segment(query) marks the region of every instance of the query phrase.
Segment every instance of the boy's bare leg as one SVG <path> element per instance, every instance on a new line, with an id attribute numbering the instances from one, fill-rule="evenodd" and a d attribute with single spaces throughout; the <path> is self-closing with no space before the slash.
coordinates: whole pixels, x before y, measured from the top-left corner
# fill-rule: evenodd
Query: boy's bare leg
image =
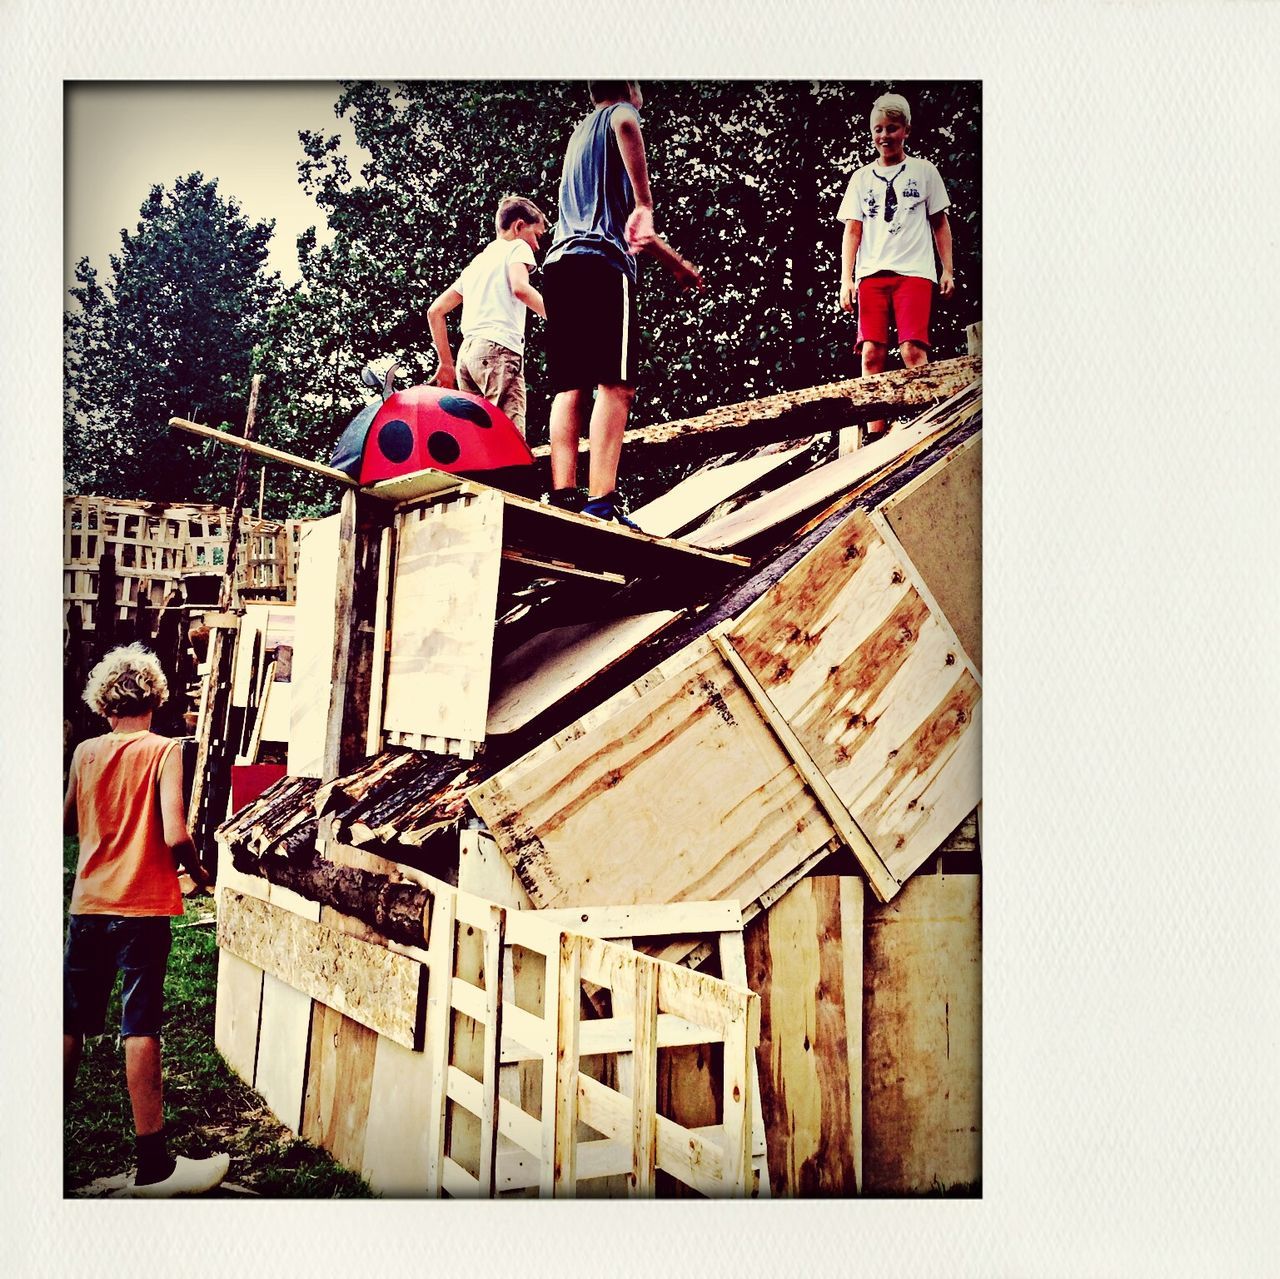
<path id="1" fill-rule="evenodd" d="M 884 371 L 887 354 L 887 345 L 867 340 L 862 345 L 862 375 L 866 376 Z M 887 423 L 882 419 L 868 422 L 866 428 L 869 435 L 885 431 Z"/>
<path id="2" fill-rule="evenodd" d="M 917 368 L 928 364 L 928 348 L 911 341 L 901 343 L 900 349 L 904 364 L 907 368 Z"/>
<path id="3" fill-rule="evenodd" d="M 623 437 L 635 391 L 634 387 L 621 384 L 599 386 L 590 421 L 589 497 L 603 496 L 615 490 Z"/>
<path id="4" fill-rule="evenodd" d="M 142 1136 L 161 1131 L 164 1122 L 163 1106 L 160 1041 L 158 1037 L 131 1035 L 124 1040 L 126 1080 L 131 1101 L 136 1132 Z"/>
<path id="5" fill-rule="evenodd" d="M 552 402 L 549 419 L 549 437 L 551 453 L 551 484 L 553 489 L 574 488 L 577 482 L 577 461 L 579 440 L 590 409 L 590 394 L 588 390 L 577 389 L 557 393 Z"/>
<path id="6" fill-rule="evenodd" d="M 82 1053 L 83 1043 L 83 1036 L 64 1033 L 64 1096 L 70 1095 L 74 1085 Z"/>

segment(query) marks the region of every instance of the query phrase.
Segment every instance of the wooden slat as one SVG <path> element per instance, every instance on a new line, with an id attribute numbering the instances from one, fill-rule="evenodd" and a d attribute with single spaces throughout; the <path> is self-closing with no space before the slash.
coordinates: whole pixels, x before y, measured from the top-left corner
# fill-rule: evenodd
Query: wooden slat
<path id="1" fill-rule="evenodd" d="M 450 1051 L 452 1014 L 452 988 L 454 965 L 454 913 L 456 896 L 449 893 L 437 893 L 432 900 L 428 939 L 429 971 L 424 1047 L 431 1063 L 430 1095 L 432 1099 L 426 1134 L 427 1194 L 438 1198 L 443 1189 L 447 1106 L 445 1093 Z"/>
<path id="2" fill-rule="evenodd" d="M 312 1010 L 311 996 L 294 989 L 270 973 L 264 973 L 258 1049 L 253 1085 L 282 1124 L 295 1133 L 300 1132 Z"/>
<path id="3" fill-rule="evenodd" d="M 378 1037 L 368 1104 L 368 1116 L 363 1148 L 362 1174 L 376 1193 L 395 1197 L 424 1196 L 427 1183 L 427 1129 L 430 1106 L 431 1060 L 425 1052 L 414 1052 L 383 1036 Z"/>
<path id="4" fill-rule="evenodd" d="M 177 417 L 168 419 L 171 427 L 225 444 L 229 444 L 238 448 L 269 460 L 284 462 L 291 466 L 308 471 L 346 487 L 353 487 L 357 483 L 345 473 L 332 467 L 251 441 L 247 441 L 223 431 Z"/>
<path id="5" fill-rule="evenodd" d="M 544 1173 L 543 1194 L 549 1197 L 564 1197 L 573 1194 L 577 1178 L 576 1155 L 576 1130 L 578 1119 L 579 1044 L 578 1040 L 580 975 L 580 939 L 562 934 L 556 962 L 557 1025 L 554 1070 L 549 1062 L 544 1064 L 544 1071 L 551 1081 L 550 1090 L 544 1089 L 543 1124 L 551 1130 L 553 1151 Z"/>
<path id="6" fill-rule="evenodd" d="M 631 1083 L 633 1096 L 630 1141 L 632 1153 L 631 1192 L 641 1198 L 654 1195 L 657 1151 L 658 1077 L 658 964 L 640 963 L 635 968 L 633 1066 Z"/>
<path id="7" fill-rule="evenodd" d="M 258 968 L 408 1048 L 416 1048 L 422 998 L 423 966 L 382 946 L 373 945 L 264 902 L 224 889 L 220 895 L 218 917 L 218 944 Z"/>
<path id="8" fill-rule="evenodd" d="M 301 1136 L 328 1151 L 342 1165 L 354 1169 L 362 1168 L 378 1035 L 372 1030 L 317 1001 L 314 1006 Z"/>
<path id="9" fill-rule="evenodd" d="M 215 1045 L 230 1067 L 243 1080 L 251 1086 L 254 1082 L 263 986 L 263 971 L 225 950 L 219 950 L 214 1037 Z"/>
<path id="10" fill-rule="evenodd" d="M 330 699 L 335 630 L 334 604 L 338 567 L 340 517 L 336 515 L 304 524 L 300 540 L 295 611 L 295 639 L 291 680 L 291 716 L 287 762 L 290 777 L 318 777 L 322 776 L 328 708 Z"/>
<path id="11" fill-rule="evenodd" d="M 742 930 L 741 910 L 735 901 L 683 901 L 656 905 L 601 906 L 569 907 L 541 910 L 527 918 L 518 916 L 508 919 L 508 941 L 518 941 L 529 934 L 529 930 L 552 927 L 605 939 L 652 937 L 690 933 L 717 933 Z"/>
<path id="12" fill-rule="evenodd" d="M 385 692 L 386 662 L 390 638 L 387 627 L 392 557 L 391 527 L 386 527 L 381 531 L 379 544 L 370 686 L 370 699 L 366 740 L 366 751 L 371 756 L 377 756 L 382 751 L 383 735 L 383 711 Z"/>

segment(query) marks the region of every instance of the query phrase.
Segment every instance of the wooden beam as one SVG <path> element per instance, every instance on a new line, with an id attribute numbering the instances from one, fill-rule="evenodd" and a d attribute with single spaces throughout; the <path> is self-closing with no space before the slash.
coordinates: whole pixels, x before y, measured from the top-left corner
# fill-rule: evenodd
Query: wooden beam
<path id="1" fill-rule="evenodd" d="M 896 370 L 719 407 L 701 415 L 627 431 L 622 439 L 627 450 L 662 448 L 666 453 L 692 448 L 707 451 L 712 444 L 723 452 L 835 430 L 860 422 L 904 415 L 904 411 L 922 408 L 949 397 L 981 377 L 981 357 L 965 356 L 912 369 Z M 534 457 L 549 456 L 549 445 L 533 449 Z M 588 440 L 579 443 L 579 452 L 587 452 Z"/>
<path id="2" fill-rule="evenodd" d="M 248 442 L 241 438 L 220 430 L 177 417 L 169 419 L 169 426 L 206 438 L 213 439 L 220 443 L 227 444 L 268 459 L 285 463 L 335 481 L 352 488 L 358 487 L 358 482 L 345 473 L 332 467 L 254 442 Z"/>

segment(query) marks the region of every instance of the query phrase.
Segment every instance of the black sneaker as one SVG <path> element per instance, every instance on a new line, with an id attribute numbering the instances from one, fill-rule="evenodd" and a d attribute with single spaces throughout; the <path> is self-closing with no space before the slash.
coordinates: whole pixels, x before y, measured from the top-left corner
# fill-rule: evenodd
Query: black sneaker
<path id="1" fill-rule="evenodd" d="M 638 525 L 627 517 L 623 510 L 623 503 L 616 491 L 590 499 L 581 508 L 581 514 L 609 522 L 617 522 L 635 531 L 643 531 Z"/>
<path id="2" fill-rule="evenodd" d="M 556 509 L 572 513 L 578 513 L 582 511 L 585 500 L 585 492 L 575 486 L 550 490 L 545 499 L 545 503 Z"/>

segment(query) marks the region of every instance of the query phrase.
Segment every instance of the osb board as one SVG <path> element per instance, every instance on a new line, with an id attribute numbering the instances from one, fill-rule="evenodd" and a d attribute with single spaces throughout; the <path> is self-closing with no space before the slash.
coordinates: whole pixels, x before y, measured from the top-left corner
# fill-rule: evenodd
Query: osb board
<path id="1" fill-rule="evenodd" d="M 385 1037 L 377 1038 L 368 1105 L 361 1172 L 376 1194 L 401 1197 L 422 1196 L 426 1193 L 428 1165 L 428 1127 L 432 1098 L 432 1061 L 429 1054 L 413 1052 Z"/>
<path id="2" fill-rule="evenodd" d="M 320 1002 L 315 1003 L 301 1136 L 328 1151 L 342 1166 L 358 1170 L 362 1165 L 378 1034 Z"/>
<path id="3" fill-rule="evenodd" d="M 234 1073 L 252 1087 L 254 1081 L 263 990 L 263 972 L 227 950 L 220 950 L 218 956 L 217 988 L 215 1010 L 214 1042 L 216 1047 Z"/>
<path id="4" fill-rule="evenodd" d="M 870 1192 L 896 1194 L 923 1192 L 938 1186 L 972 1185 L 981 1178 L 981 966 L 980 875 L 919 875 L 888 905 L 867 905 L 864 999 L 865 1037 L 864 1060 L 864 1188 Z"/>
<path id="5" fill-rule="evenodd" d="M 659 903 L 693 899 L 733 899 L 746 906 L 834 836 L 831 827 L 731 669 L 705 636 L 690 648 L 682 673 L 654 684 L 604 722 L 578 737 L 573 726 L 555 739 L 559 750 L 535 750 L 474 789 L 468 796 L 538 907 Z"/>
<path id="6" fill-rule="evenodd" d="M 502 495 L 490 489 L 473 497 L 463 496 L 404 511 L 397 516 L 395 563 L 390 620 L 391 647 L 388 655 L 383 730 L 482 742 L 486 730 L 503 527 Z"/>
<path id="7" fill-rule="evenodd" d="M 982 477 L 982 433 L 974 435 L 888 499 L 879 508 L 976 667 L 981 670 L 982 652 L 981 590 L 982 548 L 981 497 Z"/>
<path id="8" fill-rule="evenodd" d="M 279 1120 L 293 1132 L 300 1132 L 311 1019 L 312 1001 L 309 995 L 293 988 L 269 973 L 264 973 L 258 1049 L 253 1085 Z"/>
<path id="9" fill-rule="evenodd" d="M 411 1049 L 418 1045 L 425 985 L 423 966 L 413 960 L 264 902 L 224 890 L 219 901 L 217 932 L 219 946 L 312 997 Z"/>
<path id="10" fill-rule="evenodd" d="M 745 936 L 748 985 L 761 996 L 761 1039 L 757 1054 L 772 1195 L 793 1197 L 848 1196 L 858 1193 L 861 1174 L 862 1097 L 863 883 L 859 876 L 805 878 L 747 926 Z"/>
<path id="11" fill-rule="evenodd" d="M 679 614 L 669 610 L 659 610 L 598 623 L 556 627 L 537 635 L 507 655 L 494 670 L 494 688 L 487 720 L 488 735 L 511 733 L 607 669 L 669 624 Z"/>
<path id="12" fill-rule="evenodd" d="M 335 605 L 337 585 L 339 514 L 304 523 L 301 528 L 295 611 L 295 639 L 291 680 L 290 721 L 287 762 L 289 776 L 321 777 L 331 689 L 335 628 Z"/>
<path id="13" fill-rule="evenodd" d="M 911 574 L 884 541 L 865 512 L 855 511 L 762 597 L 729 630 L 731 642 L 894 877 L 902 883 L 977 804 L 980 798 L 981 687 L 976 672 L 944 619 L 934 615 L 911 580 Z"/>

